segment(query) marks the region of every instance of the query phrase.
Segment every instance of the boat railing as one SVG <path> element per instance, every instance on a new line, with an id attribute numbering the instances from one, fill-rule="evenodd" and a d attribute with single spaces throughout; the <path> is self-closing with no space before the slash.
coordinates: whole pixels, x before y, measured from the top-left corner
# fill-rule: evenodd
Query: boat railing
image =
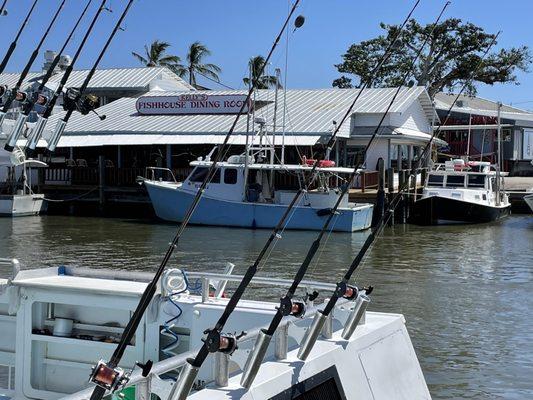
<path id="1" fill-rule="evenodd" d="M 150 400 L 152 393 L 164 400 L 168 399 L 172 386 L 172 380 L 162 379 L 162 375 L 170 373 L 177 373 L 186 365 L 187 359 L 195 356 L 197 350 L 183 353 L 155 363 L 147 377 L 143 377 L 139 369 L 134 370 L 126 387 L 135 386 L 135 400 Z M 249 353 L 253 347 L 257 337 L 262 329 L 267 329 L 266 325 L 246 332 L 245 336 L 240 339 L 238 349 L 231 355 L 220 353 L 215 353 L 209 378 L 198 382 L 195 388 L 199 390 L 207 386 L 224 387 L 228 386 L 230 376 L 243 370 Z M 301 318 L 290 316 L 284 317 L 271 344 L 271 351 L 275 360 L 280 361 L 286 360 L 289 352 L 299 348 L 302 343 L 306 329 L 310 324 L 316 313 L 322 309 L 325 304 L 316 305 L 308 300 L 305 316 Z M 68 275 L 90 277 L 97 277 L 105 279 L 124 279 L 140 281 L 148 281 L 152 274 L 139 272 L 98 270 L 83 268 L 74 268 L 66 267 L 64 273 Z M 187 279 L 198 279 L 201 283 L 201 298 L 203 303 L 213 299 L 210 295 L 209 289 L 212 282 L 240 282 L 244 276 L 215 273 L 201 272 L 188 272 Z M 333 320 L 339 318 L 346 319 L 350 311 L 349 300 L 343 299 L 337 303 L 334 313 L 330 314 L 322 331 L 322 338 L 329 339 L 333 338 L 334 328 Z M 299 286 L 310 292 L 316 290 L 333 291 L 337 285 L 331 283 L 303 280 Z M 253 277 L 252 283 L 262 285 L 288 287 L 292 284 L 291 280 L 266 277 Z M 85 400 L 90 398 L 93 388 L 88 388 L 63 397 L 63 400 Z M 365 324 L 364 315 L 359 324 Z"/>
<path id="2" fill-rule="evenodd" d="M 157 180 L 163 180 L 163 176 L 166 172 L 170 178 L 171 176 L 173 183 L 178 183 L 175 176 L 173 171 L 171 169 L 163 167 L 146 167 L 145 171 L 145 175 L 146 179 L 154 181 Z"/>

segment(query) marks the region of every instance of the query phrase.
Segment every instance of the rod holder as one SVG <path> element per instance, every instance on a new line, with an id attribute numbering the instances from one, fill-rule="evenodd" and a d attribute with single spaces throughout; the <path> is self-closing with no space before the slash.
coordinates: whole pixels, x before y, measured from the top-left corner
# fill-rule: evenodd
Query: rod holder
<path id="1" fill-rule="evenodd" d="M 3 126 L 6 116 L 6 112 L 0 111 L 0 131 L 2 131 Z"/>
<path id="2" fill-rule="evenodd" d="M 277 360 L 285 360 L 287 357 L 288 351 L 289 337 L 288 332 L 289 334 L 289 323 L 279 326 L 275 334 L 275 356 Z"/>
<path id="3" fill-rule="evenodd" d="M 261 364 L 264 358 L 271 340 L 272 336 L 267 334 L 263 329 L 258 334 L 254 347 L 249 355 L 243 370 L 241 381 L 240 383 L 243 388 L 249 389 L 251 386 L 259 370 Z"/>
<path id="4" fill-rule="evenodd" d="M 48 142 L 47 149 L 50 153 L 54 152 L 56 148 L 60 138 L 62 135 L 66 127 L 66 123 L 64 120 L 60 119 L 57 124 L 53 133 Z"/>
<path id="5" fill-rule="evenodd" d="M 342 333 L 342 339 L 349 340 L 359 323 L 365 312 L 369 302 L 370 302 L 370 298 L 363 294 L 358 294 L 360 295 L 356 298 L 354 307 L 349 316 Z"/>
<path id="6" fill-rule="evenodd" d="M 186 400 L 195 382 L 200 368 L 196 367 L 191 364 L 191 360 L 187 360 L 187 362 L 181 371 L 179 377 L 178 381 L 174 384 L 170 393 L 168 400 Z"/>
<path id="7" fill-rule="evenodd" d="M 18 140 L 22 134 L 23 129 L 28 118 L 28 117 L 23 114 L 19 114 L 19 115 L 8 138 L 4 147 L 8 151 L 13 151 L 17 144 Z M 5 113 L 1 113 L 3 114 L 0 118 L 0 126 L 2 125 L 5 117 Z"/>
<path id="8" fill-rule="evenodd" d="M 309 328 L 306 332 L 299 349 L 297 357 L 301 360 L 305 361 L 309 355 L 315 343 L 319 336 L 328 317 L 321 312 L 317 311 L 312 322 Z"/>
<path id="9" fill-rule="evenodd" d="M 223 353 L 218 351 L 215 355 L 215 381 L 216 385 L 220 387 L 224 387 L 228 386 L 229 378 L 229 364 L 230 358 L 229 354 Z"/>
<path id="10" fill-rule="evenodd" d="M 47 123 L 49 119 L 40 116 L 34 127 L 28 137 L 26 148 L 27 152 L 32 152 L 36 149 L 38 142 L 42 136 Z"/>

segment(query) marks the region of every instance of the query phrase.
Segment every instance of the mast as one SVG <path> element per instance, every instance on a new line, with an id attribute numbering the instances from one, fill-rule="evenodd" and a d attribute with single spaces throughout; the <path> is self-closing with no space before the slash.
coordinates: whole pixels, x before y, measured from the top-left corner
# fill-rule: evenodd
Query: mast
<path id="1" fill-rule="evenodd" d="M 46 108 L 42 116 L 39 116 L 27 145 L 26 150 L 28 154 L 32 154 L 34 151 L 39 140 L 43 133 L 49 118 L 59 97 L 62 93 L 64 88 L 85 45 L 94 28 L 95 25 L 101 14 L 104 10 L 111 11 L 106 6 L 107 0 L 102 0 L 101 4 L 94 16 L 82 40 L 79 45 L 70 65 L 67 68 L 58 86 L 54 92 L 51 98 L 46 104 Z"/>
<path id="2" fill-rule="evenodd" d="M 450 106 L 444 121 L 432 134 L 430 139 L 424 148 L 414 168 L 399 190 L 391 202 L 389 207 L 384 215 L 379 219 L 356 256 L 329 299 L 324 309 L 316 314 L 311 326 L 307 331 L 304 337 L 298 353 L 298 359 L 305 361 L 309 355 L 324 325 L 327 318 L 334 308 L 337 302 L 341 298 L 348 298 L 356 301 L 356 304 L 346 324 L 342 335 L 343 339 L 348 340 L 354 332 L 360 317 L 360 313 L 365 307 L 364 302 L 370 301 L 364 298 L 360 298 L 358 293 L 353 297 L 353 288 L 348 284 L 354 272 L 360 265 L 366 253 L 387 222 L 394 214 L 394 210 L 400 202 L 402 195 L 409 183 L 410 178 L 416 175 L 427 152 L 431 151 L 431 147 L 433 140 L 439 133 L 450 117 L 457 101 L 460 97 L 475 74 L 480 68 L 489 51 L 494 45 L 500 33 L 497 33 L 481 57 L 476 67 L 473 69 L 469 79 L 465 81 L 461 89 Z"/>
<path id="3" fill-rule="evenodd" d="M 500 178 L 501 174 L 501 163 L 502 159 L 501 144 L 501 113 L 502 103 L 498 101 L 497 106 L 497 146 L 496 181 L 496 206 L 500 206 L 501 200 L 500 196 L 501 186 Z"/>
<path id="4" fill-rule="evenodd" d="M 246 138 L 245 145 L 245 166 L 243 176 L 244 174 L 243 180 L 244 178 L 243 187 L 243 201 L 247 201 L 248 176 L 249 168 L 249 155 L 250 149 L 249 143 L 251 116 L 251 108 L 249 103 L 247 111 Z M 250 63 L 249 64 L 248 92 L 252 91 L 252 67 Z"/>
<path id="5" fill-rule="evenodd" d="M 82 85 L 79 89 L 75 88 L 69 88 L 64 96 L 64 107 L 67 111 L 65 116 L 59 120 L 47 146 L 47 152 L 53 153 L 60 139 L 72 114 L 76 110 L 85 115 L 92 111 L 96 108 L 89 98 L 83 96 L 91 80 L 94 75 L 99 64 L 103 58 L 117 32 L 121 29 L 121 25 L 128 13 L 132 5 L 134 0 L 129 0 L 114 28 L 84 81 Z M 106 116 L 98 116 L 102 121 Z"/>
<path id="6" fill-rule="evenodd" d="M 0 74 L 3 73 L 17 45 L 18 40 L 26 26 L 39 0 L 34 0 L 34 1 L 22 24 L 13 41 L 10 45 L 7 52 L 4 57 L 0 65 Z M 1 92 L 0 95 L 4 95 Z"/>
<path id="7" fill-rule="evenodd" d="M 52 19 L 37 46 L 32 53 L 15 86 L 11 91 L 0 113 L 0 129 L 1 129 L 7 113 L 15 99 L 19 101 L 25 101 L 28 96 L 24 93 L 19 91 L 33 64 L 38 55 L 40 50 L 63 8 L 67 0 L 62 0 Z M 4 148 L 8 151 L 12 151 L 16 145 L 18 137 L 14 135 L 15 129 L 14 130 L 7 141 Z M 17 127 L 17 130 L 22 130 Z"/>
<path id="8" fill-rule="evenodd" d="M 5 10 L 5 6 L 6 6 L 8 0 L 3 0 L 2 5 L 0 7 L 0 16 L 3 16 L 7 14 L 7 10 Z"/>

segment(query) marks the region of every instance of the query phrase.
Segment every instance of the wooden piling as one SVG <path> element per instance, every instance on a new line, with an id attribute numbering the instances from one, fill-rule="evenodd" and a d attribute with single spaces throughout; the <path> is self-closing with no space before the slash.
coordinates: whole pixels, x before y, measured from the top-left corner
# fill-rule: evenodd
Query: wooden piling
<path id="1" fill-rule="evenodd" d="M 378 187 L 377 192 L 376 203 L 374 208 L 372 224 L 373 227 L 377 225 L 378 221 L 384 216 L 385 208 L 385 170 L 384 161 L 381 157 L 378 160 Z"/>
<path id="2" fill-rule="evenodd" d="M 98 162 L 99 184 L 99 206 L 101 211 L 102 211 L 105 203 L 105 162 L 104 155 L 99 155 Z"/>

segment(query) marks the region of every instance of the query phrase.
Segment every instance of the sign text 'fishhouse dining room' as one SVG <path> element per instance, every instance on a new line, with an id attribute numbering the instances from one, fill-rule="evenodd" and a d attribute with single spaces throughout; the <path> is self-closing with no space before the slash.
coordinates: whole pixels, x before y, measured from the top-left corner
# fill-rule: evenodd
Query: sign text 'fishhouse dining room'
<path id="1" fill-rule="evenodd" d="M 246 95 L 223 95 L 189 94 L 191 93 L 175 96 L 144 96 L 139 98 L 136 103 L 137 112 L 142 115 L 170 115 L 193 114 L 238 114 L 246 100 Z M 244 106 L 243 112 L 247 112 L 248 107 Z"/>

